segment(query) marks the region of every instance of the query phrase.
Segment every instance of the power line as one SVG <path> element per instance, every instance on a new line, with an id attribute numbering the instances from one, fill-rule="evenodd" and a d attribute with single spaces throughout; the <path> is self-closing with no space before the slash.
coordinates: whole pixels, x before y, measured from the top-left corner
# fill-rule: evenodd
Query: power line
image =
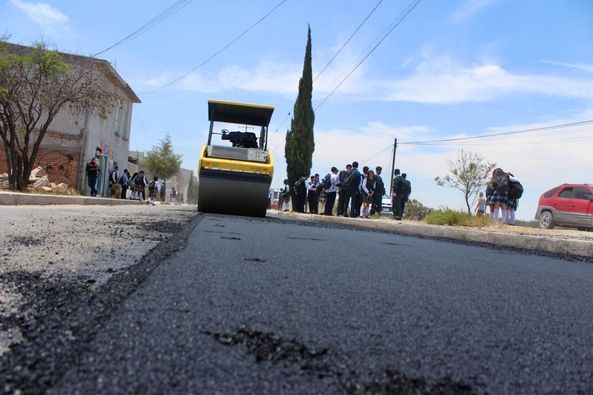
<path id="1" fill-rule="evenodd" d="M 312 81 L 316 81 L 317 79 L 327 68 L 336 58 L 357 33 L 375 11 L 382 2 L 384 0 L 379 0 L 378 2 L 370 12 L 358 26 L 346 41 L 321 70 L 315 77 Z"/>
<path id="2" fill-rule="evenodd" d="M 392 23 L 393 25 L 383 36 L 371 49 L 356 65 L 336 86 L 315 108 L 315 111 L 329 99 L 340 87 L 358 68 L 395 29 L 397 27 L 401 24 L 401 23 L 413 10 L 422 0 L 413 0 L 404 10 Z"/>
<path id="3" fill-rule="evenodd" d="M 272 134 L 272 136 L 276 134 L 288 118 L 290 117 L 291 113 L 292 112 L 288 112 L 284 119 L 283 119 L 279 125 L 274 131 Z"/>
<path id="4" fill-rule="evenodd" d="M 178 12 L 194 0 L 179 0 L 174 3 L 142 26 L 112 45 L 93 55 L 95 57 L 108 51 L 120 45 L 137 37 L 151 29 L 155 27 L 173 15 Z"/>
<path id="5" fill-rule="evenodd" d="M 452 138 L 432 140 L 418 141 L 406 142 L 402 142 L 399 144 L 412 145 L 433 145 L 436 143 L 441 143 L 459 141 L 480 139 L 485 138 L 496 137 L 506 135 L 512 135 L 557 129 L 561 128 L 587 125 L 593 123 L 593 120 L 587 120 L 585 121 L 575 122 L 571 123 L 559 124 L 535 128 L 525 129 L 514 131 L 505 132 L 488 134 L 475 136 L 462 137 L 458 138 Z"/>
<path id="6" fill-rule="evenodd" d="M 183 74 L 171 81 L 159 87 L 149 91 L 144 93 L 152 93 L 163 89 L 170 86 L 184 78 L 193 72 L 206 64 L 211 60 L 227 49 L 233 44 L 245 35 L 259 24 L 275 11 L 278 8 L 288 0 L 282 0 L 277 4 L 269 11 L 259 19 L 253 24 L 243 31 L 224 46 L 222 48 L 211 55 L 199 64 L 187 72 Z"/>

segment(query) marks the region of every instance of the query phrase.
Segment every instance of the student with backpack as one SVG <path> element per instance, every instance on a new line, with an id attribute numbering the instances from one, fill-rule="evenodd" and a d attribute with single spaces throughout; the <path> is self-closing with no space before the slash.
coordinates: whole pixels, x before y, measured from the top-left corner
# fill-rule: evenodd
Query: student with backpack
<path id="1" fill-rule="evenodd" d="M 360 215 L 361 218 L 369 218 L 370 214 L 370 207 L 373 202 L 373 195 L 375 191 L 376 187 L 376 179 L 373 170 L 367 170 L 362 182 L 362 207 Z"/>
<path id="2" fill-rule="evenodd" d="M 509 176 L 501 168 L 497 168 L 493 172 L 491 179 L 488 186 L 491 193 L 488 202 L 491 208 L 491 219 L 498 220 L 500 210 L 502 221 L 502 223 L 506 223 L 508 215 L 508 203 L 509 181 Z"/>
<path id="3" fill-rule="evenodd" d="M 384 183 L 381 176 L 382 171 L 382 167 L 377 166 L 375 170 L 375 191 L 373 195 L 373 202 L 370 213 L 371 216 L 376 215 L 374 214 L 380 215 L 382 208 L 382 200 L 385 193 L 385 188 Z"/>
<path id="4" fill-rule="evenodd" d="M 318 195 L 319 181 L 313 174 L 307 184 L 307 197 L 309 209 L 309 213 L 314 214 L 318 214 Z"/>
<path id="5" fill-rule="evenodd" d="M 332 167 L 331 172 L 326 175 L 323 180 L 322 183 L 326 196 L 325 205 L 323 214 L 329 216 L 333 215 L 333 209 L 336 198 L 337 191 L 336 186 L 338 179 L 338 170 L 336 167 Z"/>
<path id="6" fill-rule="evenodd" d="M 407 175 L 406 173 L 402 173 L 403 182 L 402 191 L 402 208 L 401 210 L 402 214 L 402 218 L 403 216 L 404 211 L 405 213 L 405 205 L 409 199 L 412 190 L 411 189 L 411 184 L 409 180 L 407 179 Z"/>
<path id="7" fill-rule="evenodd" d="M 508 205 L 508 211 L 506 224 L 511 225 L 515 225 L 516 219 L 516 211 L 518 207 L 518 201 L 522 196 L 524 189 L 520 182 L 516 179 L 512 173 L 508 173 L 509 179 Z"/>
<path id="8" fill-rule="evenodd" d="M 394 174 L 392 194 L 392 210 L 394 215 L 393 219 L 398 220 L 402 220 L 403 214 L 403 204 L 402 204 L 404 197 L 403 191 L 404 187 L 404 180 L 400 173 L 400 169 L 395 169 Z"/>
<path id="9" fill-rule="evenodd" d="M 346 217 L 357 217 L 358 199 L 359 190 L 361 179 L 361 175 L 358 169 L 358 162 L 354 161 L 352 164 L 352 169 L 346 173 L 342 182 L 341 186 L 344 190 L 344 197 L 342 209 L 342 215 Z M 350 205 L 350 213 L 348 216 L 348 205 Z"/>
<path id="10" fill-rule="evenodd" d="M 344 215 L 346 212 L 344 208 L 344 202 L 346 198 L 346 190 L 342 184 L 346 175 L 352 168 L 351 164 L 347 164 L 344 170 L 339 171 L 338 178 L 336 184 L 338 191 L 338 202 L 337 215 L 340 216 Z M 347 209 L 347 204 L 346 207 Z"/>
<path id="11" fill-rule="evenodd" d="M 148 190 L 149 194 L 148 196 L 147 205 L 150 204 L 155 205 L 155 199 L 157 194 L 158 188 L 157 184 L 158 178 L 154 176 L 153 180 L 150 181 L 148 185 Z"/>

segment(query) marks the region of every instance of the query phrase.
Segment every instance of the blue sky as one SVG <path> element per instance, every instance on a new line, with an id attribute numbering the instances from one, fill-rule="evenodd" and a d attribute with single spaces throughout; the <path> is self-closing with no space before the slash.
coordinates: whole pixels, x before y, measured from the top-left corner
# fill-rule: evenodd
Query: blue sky
<path id="1" fill-rule="evenodd" d="M 408 173 L 413 185 L 413 197 L 432 207 L 463 208 L 462 193 L 435 185 L 433 178 L 447 174 L 447 160 L 453 160 L 460 149 L 475 151 L 521 179 L 526 191 L 518 209 L 519 218 L 532 219 L 540 193 L 562 182 L 593 182 L 592 169 L 593 131 L 590 125 L 441 145 L 417 146 L 404 144 L 409 142 L 503 132 L 593 119 L 593 2 L 589 0 L 423 0 L 333 95 L 316 111 L 314 171 L 324 175 L 333 164 L 340 168 L 354 160 L 372 166 L 390 167 L 392 139 L 398 138 L 397 167 Z M 280 0 L 193 0 L 176 14 L 140 36 L 98 56 L 111 62 L 144 102 L 133 109 L 131 149 L 149 151 L 168 131 L 186 169 L 196 169 L 200 147 L 204 144 L 208 127 L 206 107 L 208 98 L 271 104 L 277 108 L 270 126 L 270 147 L 275 149 L 276 171 L 273 185 L 280 185 L 285 175 L 283 140 L 291 119 L 280 125 L 294 105 L 305 49 L 307 24 L 311 25 L 314 75 L 325 65 L 379 0 L 288 0 L 260 24 L 210 62 L 173 85 L 154 91 L 200 64 L 278 4 Z M 28 44 L 39 39 L 62 51 L 86 55 L 99 52 L 129 34 L 172 4 L 174 0 L 71 1 L 0 0 L 0 33 L 10 35 L 13 42 Z M 384 0 L 350 43 L 314 84 L 314 106 L 324 99 L 386 27 L 409 5 L 410 1 Z"/>

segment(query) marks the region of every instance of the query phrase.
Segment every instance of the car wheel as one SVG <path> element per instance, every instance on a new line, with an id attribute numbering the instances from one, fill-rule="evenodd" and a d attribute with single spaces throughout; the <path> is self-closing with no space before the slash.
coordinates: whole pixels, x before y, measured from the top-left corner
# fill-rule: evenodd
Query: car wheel
<path id="1" fill-rule="evenodd" d="M 553 215 L 550 211 L 545 211 L 541 213 L 539 224 L 541 228 L 546 229 L 552 229 L 555 225 Z"/>

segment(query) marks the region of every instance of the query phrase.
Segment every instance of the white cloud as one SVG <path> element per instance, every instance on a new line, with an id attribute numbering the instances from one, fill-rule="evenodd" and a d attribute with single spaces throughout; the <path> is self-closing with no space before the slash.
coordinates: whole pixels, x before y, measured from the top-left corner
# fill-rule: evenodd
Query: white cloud
<path id="1" fill-rule="evenodd" d="M 334 96 L 347 96 L 349 100 L 360 100 L 406 102 L 433 104 L 455 104 L 471 102 L 477 103 L 490 101 L 519 94 L 593 100 L 593 81 L 586 78 L 575 78 L 544 74 L 520 74 L 511 72 L 492 60 L 470 65 L 463 64 L 447 55 L 433 55 L 429 50 L 422 52 L 420 57 L 415 60 L 416 65 L 405 75 L 379 79 L 363 68 L 357 70 L 337 92 Z M 251 92 L 279 94 L 292 97 L 296 94 L 303 65 L 295 64 L 277 63 L 271 60 L 261 62 L 251 69 L 235 65 L 226 67 L 216 73 L 200 72 L 193 73 L 180 82 L 182 89 L 212 93 L 217 93 L 233 90 L 242 90 Z M 349 70 L 351 62 L 343 61 L 331 66 L 314 84 L 315 103 L 324 98 L 330 92 Z M 155 78 L 153 77 L 141 83 L 153 87 L 164 81 L 170 80 L 171 73 Z"/>
<path id="2" fill-rule="evenodd" d="M 468 102 L 484 102 L 515 94 L 538 94 L 559 97 L 593 99 L 593 82 L 589 79 L 568 78 L 541 74 L 514 74 L 506 70 L 500 64 L 488 63 L 466 66 L 456 62 L 448 56 L 431 57 L 425 53 L 424 58 L 417 66 L 413 73 L 400 79 L 388 81 L 377 81 L 369 83 L 382 100 L 440 104 L 454 104 Z"/>
<path id="3" fill-rule="evenodd" d="M 554 61 L 544 61 L 544 63 L 560 66 L 569 68 L 576 69 L 590 73 L 593 73 L 593 65 L 581 63 L 573 63 Z"/>
<path id="4" fill-rule="evenodd" d="M 452 18 L 455 20 L 459 21 L 467 19 L 474 15 L 483 9 L 495 3 L 500 0 L 467 0 L 453 13 Z"/>
<path id="5" fill-rule="evenodd" d="M 69 30 L 68 24 L 69 18 L 59 10 L 46 3 L 38 2 L 36 3 L 28 2 L 21 0 L 10 0 L 13 5 L 21 10 L 31 19 L 41 27 L 47 34 L 56 34 L 60 30 Z"/>

